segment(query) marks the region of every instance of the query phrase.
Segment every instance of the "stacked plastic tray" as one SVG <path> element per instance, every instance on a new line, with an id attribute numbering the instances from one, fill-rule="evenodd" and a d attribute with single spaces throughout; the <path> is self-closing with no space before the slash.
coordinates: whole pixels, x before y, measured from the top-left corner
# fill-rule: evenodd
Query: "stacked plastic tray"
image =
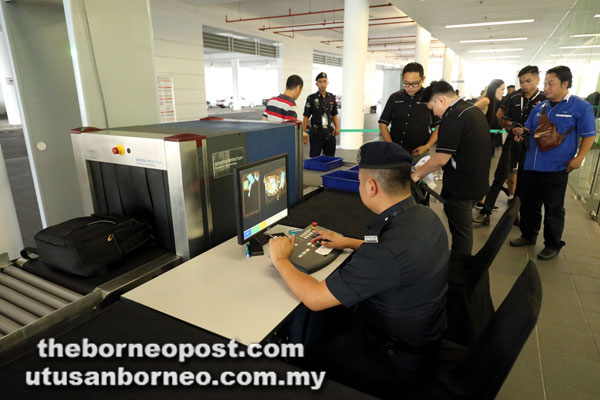
<path id="1" fill-rule="evenodd" d="M 324 188 L 331 188 L 359 193 L 358 165 L 357 165 L 347 170 L 340 170 L 329 173 L 322 176 L 322 180 Z"/>

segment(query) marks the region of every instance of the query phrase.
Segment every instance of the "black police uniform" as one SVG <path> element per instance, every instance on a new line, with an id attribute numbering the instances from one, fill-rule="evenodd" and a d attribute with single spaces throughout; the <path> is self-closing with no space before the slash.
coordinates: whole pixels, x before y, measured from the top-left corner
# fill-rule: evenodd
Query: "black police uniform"
<path id="1" fill-rule="evenodd" d="M 390 207 L 377 216 L 368 227 L 365 236 L 365 241 L 345 264 L 332 273 L 325 281 L 328 289 L 345 307 L 354 309 L 352 316 L 354 323 L 352 329 L 334 337 L 324 346 L 315 351 L 318 361 L 315 365 L 328 371 L 328 377 L 372 393 L 381 394 L 387 390 L 414 383 L 432 363 L 446 326 L 445 302 L 447 287 L 448 238 L 442 222 L 434 212 L 425 206 L 417 205 L 412 196 Z M 360 168 L 385 168 L 394 162 L 386 158 L 386 146 L 394 146 L 405 154 L 404 163 L 412 158 L 396 144 L 381 142 L 373 142 L 362 146 Z"/>
<path id="2" fill-rule="evenodd" d="M 419 102 L 424 89 L 420 89 L 414 96 L 410 96 L 405 90 L 401 90 L 392 94 L 388 100 L 378 122 L 388 125 L 391 123 L 391 127 L 390 134 L 393 142 L 399 144 L 410 153 L 416 148 L 426 144 L 430 138 L 431 132 L 431 128 L 440 122 L 427 107 L 426 104 Z"/>
<path id="3" fill-rule="evenodd" d="M 323 97 L 319 91 L 307 96 L 307 99 L 303 115 L 305 117 L 310 117 L 309 140 L 310 138 L 310 157 L 320 156 L 322 151 L 324 155 L 334 156 L 336 147 L 336 141 L 334 132 L 333 117 L 339 113 L 335 102 L 335 96 L 329 92 Z"/>
<path id="4" fill-rule="evenodd" d="M 518 164 L 522 164 L 525 154 L 523 142 L 515 142 L 512 129 L 508 129 L 508 133 L 502 148 L 502 152 L 494 175 L 494 179 L 490 188 L 486 196 L 486 201 L 480 213 L 490 216 L 500 191 L 506 179 L 511 172 Z M 545 95 L 539 90 L 533 95 L 529 99 L 525 98 L 521 89 L 506 97 L 500 107 L 504 111 L 503 120 L 523 126 L 533 108 L 540 102 L 546 99 Z"/>
<path id="5" fill-rule="evenodd" d="M 472 202 L 481 199 L 489 189 L 489 172 L 491 156 L 489 151 L 491 138 L 487 121 L 482 111 L 471 103 L 458 98 L 454 103 L 450 105 L 442 117 L 439 132 L 436 153 L 444 153 L 452 156 L 443 169 L 443 185 L 441 195 L 445 199 L 444 210 L 448 218 L 449 226 L 452 237 L 452 253 L 458 255 L 471 255 L 473 245 Z"/>

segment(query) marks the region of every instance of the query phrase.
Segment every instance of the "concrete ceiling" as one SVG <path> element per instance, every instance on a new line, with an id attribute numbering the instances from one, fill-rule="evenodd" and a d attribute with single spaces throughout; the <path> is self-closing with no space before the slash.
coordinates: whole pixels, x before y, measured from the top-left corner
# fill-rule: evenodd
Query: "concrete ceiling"
<path id="1" fill-rule="evenodd" d="M 522 65 L 551 60 L 555 62 L 577 59 L 581 57 L 600 61 L 600 48 L 572 49 L 559 49 L 564 46 L 600 45 L 600 36 L 579 38 L 570 37 L 575 34 L 600 34 L 600 19 L 593 16 L 600 13 L 600 0 L 554 0 L 534 1 L 512 0 L 401 0 L 370 0 L 370 7 L 369 50 L 389 58 L 410 59 L 414 54 L 414 37 L 417 27 L 416 22 L 430 31 L 436 40 L 432 42 L 432 56 L 441 56 L 445 44 L 463 58 L 473 63 L 493 61 L 500 63 L 516 62 Z M 325 1 L 295 0 L 255 0 L 239 1 L 183 0 L 194 5 L 219 4 L 230 21 L 231 31 L 235 32 L 237 25 L 273 33 L 273 41 L 282 36 L 305 37 L 323 42 L 335 49 L 342 45 L 343 32 L 344 4 L 342 0 Z M 535 19 L 531 23 L 450 29 L 446 25 L 510 20 Z M 461 40 L 516 38 L 525 36 L 527 40 L 478 43 L 460 43 Z M 311 13 L 292 17 L 265 19 L 270 16 L 286 15 L 290 14 Z M 249 21 L 236 21 L 250 18 L 263 18 Z M 491 49 L 496 52 L 472 52 Z M 322 12 L 329 10 L 340 10 L 333 12 Z"/>

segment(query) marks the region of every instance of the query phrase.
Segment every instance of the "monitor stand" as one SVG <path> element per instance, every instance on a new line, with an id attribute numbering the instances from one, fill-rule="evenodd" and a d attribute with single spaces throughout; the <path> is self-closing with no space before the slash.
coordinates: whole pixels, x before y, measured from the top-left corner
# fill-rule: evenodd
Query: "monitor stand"
<path id="1" fill-rule="evenodd" d="M 247 246 L 248 246 L 248 250 L 251 256 L 264 255 L 263 245 L 269 242 L 270 237 L 263 233 L 259 233 L 249 240 Z"/>

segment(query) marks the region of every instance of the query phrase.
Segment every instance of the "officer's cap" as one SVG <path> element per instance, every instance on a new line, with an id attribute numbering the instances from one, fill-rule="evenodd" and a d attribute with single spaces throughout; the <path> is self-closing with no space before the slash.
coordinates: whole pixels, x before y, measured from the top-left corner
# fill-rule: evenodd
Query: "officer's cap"
<path id="1" fill-rule="evenodd" d="M 361 146 L 358 152 L 359 169 L 392 169 L 412 162 L 413 158 L 406 150 L 396 143 L 381 141 L 367 143 Z"/>
<path id="2" fill-rule="evenodd" d="M 316 81 L 322 78 L 327 78 L 327 74 L 324 72 L 319 73 L 316 77 L 315 80 Z"/>

